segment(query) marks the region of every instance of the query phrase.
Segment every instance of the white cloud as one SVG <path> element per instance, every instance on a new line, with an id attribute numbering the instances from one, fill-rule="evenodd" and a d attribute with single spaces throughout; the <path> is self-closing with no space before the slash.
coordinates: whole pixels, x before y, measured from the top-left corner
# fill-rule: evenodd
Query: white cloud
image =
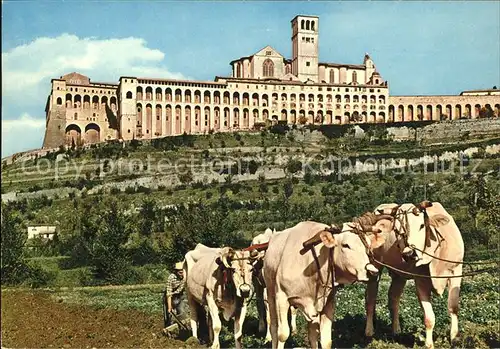
<path id="1" fill-rule="evenodd" d="M 74 35 L 64 34 L 54 38 L 45 37 L 39 38 L 29 44 L 18 46 L 2 54 L 3 64 L 3 78 L 2 85 L 3 93 L 10 96 L 20 93 L 30 96 L 38 92 L 40 87 L 48 93 L 50 79 L 74 71 L 80 72 L 89 76 L 91 80 L 116 82 L 120 75 L 134 75 L 142 76 L 153 74 L 159 78 L 185 78 L 179 73 L 172 73 L 162 65 L 165 54 L 159 50 L 147 48 L 145 40 L 133 37 L 118 39 L 112 39 L 80 38 Z"/>
<path id="2" fill-rule="evenodd" d="M 45 118 L 34 118 L 29 115 L 43 115 L 47 98 L 50 92 L 50 80 L 75 71 L 88 76 L 92 81 L 117 83 L 120 76 L 130 76 L 160 78 L 189 79 L 180 73 L 172 72 L 165 67 L 165 55 L 162 51 L 148 47 L 144 39 L 131 37 L 117 39 L 80 38 L 74 35 L 64 34 L 56 37 L 42 37 L 24 45 L 20 45 L 2 53 L 2 115 L 23 115 L 16 120 L 2 120 L 2 156 L 19 151 L 41 147 L 44 133 Z"/>
<path id="3" fill-rule="evenodd" d="M 41 118 L 34 118 L 25 113 L 17 119 L 7 120 L 2 119 L 2 146 L 1 153 L 2 157 L 21 151 L 33 149 L 41 147 L 45 126 L 45 119 Z"/>

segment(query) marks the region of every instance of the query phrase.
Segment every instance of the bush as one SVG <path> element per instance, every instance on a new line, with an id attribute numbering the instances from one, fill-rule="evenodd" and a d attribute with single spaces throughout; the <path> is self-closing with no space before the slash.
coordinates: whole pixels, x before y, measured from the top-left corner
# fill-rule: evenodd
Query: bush
<path id="1" fill-rule="evenodd" d="M 44 268 L 37 263 L 29 263 L 28 266 L 28 278 L 25 282 L 29 283 L 29 286 L 33 288 L 45 287 L 53 284 L 57 277 L 58 272 L 55 270 L 49 270 Z"/>

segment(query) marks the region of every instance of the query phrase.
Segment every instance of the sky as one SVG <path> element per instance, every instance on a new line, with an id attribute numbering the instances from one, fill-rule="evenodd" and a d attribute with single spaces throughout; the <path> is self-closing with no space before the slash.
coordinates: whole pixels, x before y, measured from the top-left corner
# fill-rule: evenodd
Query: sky
<path id="1" fill-rule="evenodd" d="M 291 57 L 291 20 L 296 14 L 319 15 L 319 53 L 321 62 L 362 64 L 365 53 L 369 53 L 382 77 L 388 81 L 391 95 L 455 95 L 464 90 L 490 88 L 495 85 L 500 87 L 500 1 L 448 1 L 444 2 L 392 1 L 271 2 L 263 1 L 188 1 L 14 1 L 2 0 L 2 158 L 16 152 L 42 147 L 45 126 L 45 104 L 50 91 L 50 80 L 74 71 L 87 75 L 92 81 L 117 83 L 120 76 L 209 80 L 231 74 L 229 61 L 252 54 L 269 44 L 286 57 Z"/>

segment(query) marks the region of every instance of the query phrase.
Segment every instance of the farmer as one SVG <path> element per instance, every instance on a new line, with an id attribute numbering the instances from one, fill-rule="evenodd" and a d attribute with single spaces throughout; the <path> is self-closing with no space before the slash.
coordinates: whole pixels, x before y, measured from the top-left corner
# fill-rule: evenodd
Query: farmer
<path id="1" fill-rule="evenodd" d="M 172 318 L 170 314 L 172 311 L 177 316 L 181 315 L 184 311 L 184 277 L 183 262 L 179 262 L 175 264 L 173 272 L 168 276 L 167 283 L 165 293 L 167 308 L 167 322 L 166 326 L 172 325 Z"/>

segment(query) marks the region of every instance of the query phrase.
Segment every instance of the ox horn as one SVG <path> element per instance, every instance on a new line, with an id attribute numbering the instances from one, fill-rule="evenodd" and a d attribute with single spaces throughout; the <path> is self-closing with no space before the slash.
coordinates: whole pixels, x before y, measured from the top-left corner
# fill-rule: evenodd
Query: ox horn
<path id="1" fill-rule="evenodd" d="M 380 233 L 382 231 L 378 228 L 376 228 L 371 225 L 361 225 L 363 232 L 372 232 L 376 234 Z"/>
<path id="2" fill-rule="evenodd" d="M 318 232 L 312 237 L 304 242 L 303 243 L 303 247 L 306 249 L 316 245 L 321 242 L 321 239 L 320 234 L 325 231 L 329 231 L 333 234 L 341 233 L 342 229 L 336 226 L 330 226 L 332 227 L 325 228 L 325 229 Z"/>
<path id="3" fill-rule="evenodd" d="M 387 219 L 388 220 L 394 220 L 394 216 L 391 214 L 380 214 L 382 215 L 377 215 L 376 214 L 374 223 L 376 223 L 381 220 Z"/>
<path id="4" fill-rule="evenodd" d="M 433 206 L 432 202 L 428 201 L 429 200 L 425 200 L 416 205 L 416 207 L 421 211 L 425 210 L 425 209 Z"/>
<path id="5" fill-rule="evenodd" d="M 226 268 L 230 268 L 230 263 L 229 265 L 228 259 L 231 259 L 234 255 L 234 250 L 231 248 L 226 248 L 222 254 L 221 259 L 221 260 L 223 264 Z"/>

